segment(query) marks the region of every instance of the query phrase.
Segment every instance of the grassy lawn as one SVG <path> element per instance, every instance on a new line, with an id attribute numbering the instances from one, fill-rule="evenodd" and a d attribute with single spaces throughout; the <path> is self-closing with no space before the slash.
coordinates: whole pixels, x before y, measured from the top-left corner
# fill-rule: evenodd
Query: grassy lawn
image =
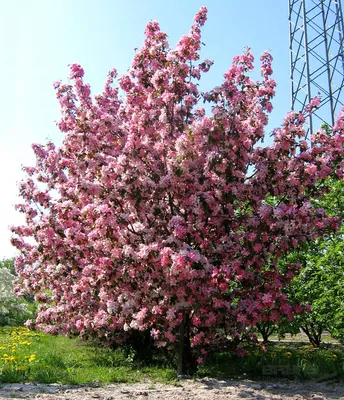
<path id="1" fill-rule="evenodd" d="M 307 343 L 297 342 L 275 342 L 267 345 L 265 350 L 258 347 L 246 347 L 247 355 L 242 357 L 235 354 L 225 354 L 227 353 L 215 354 L 208 357 L 207 362 L 199 371 L 199 375 L 227 378 L 237 377 L 254 379 L 271 378 L 284 378 L 305 380 L 312 379 L 320 380 L 336 379 L 340 380 L 344 379 L 344 347 L 338 344 L 328 344 L 320 348 L 314 348 Z"/>
<path id="2" fill-rule="evenodd" d="M 95 382 L 99 383 L 122 382 L 130 383 L 147 380 L 154 382 L 174 382 L 176 378 L 175 368 L 160 360 L 151 365 L 142 364 L 134 361 L 118 348 L 115 352 L 105 348 L 101 348 L 75 338 L 71 339 L 60 336 L 50 336 L 37 332 L 30 332 L 23 328 L 1 328 L 0 333 L 0 382 L 30 382 L 76 384 Z M 329 344 L 319 349 L 315 349 L 306 343 L 273 343 L 266 346 L 266 351 L 259 347 L 246 347 L 247 355 L 241 358 L 235 354 L 222 353 L 209 356 L 205 365 L 200 367 L 196 377 L 233 378 L 241 378 L 245 377 L 254 379 L 284 377 L 299 379 L 344 379 L 344 348 L 337 344 Z"/>
<path id="3" fill-rule="evenodd" d="M 157 365 L 151 366 L 138 364 L 125 357 L 124 353 L 120 350 L 112 351 L 106 348 L 101 348 L 93 346 L 76 338 L 70 339 L 63 336 L 51 336 L 36 332 L 28 332 L 23 328 L 13 330 L 9 328 L 2 328 L 0 332 L 0 382 L 30 382 L 76 384 L 95 382 L 107 383 L 114 382 L 136 382 L 148 379 L 161 382 L 173 381 L 176 377 L 174 369 Z"/>

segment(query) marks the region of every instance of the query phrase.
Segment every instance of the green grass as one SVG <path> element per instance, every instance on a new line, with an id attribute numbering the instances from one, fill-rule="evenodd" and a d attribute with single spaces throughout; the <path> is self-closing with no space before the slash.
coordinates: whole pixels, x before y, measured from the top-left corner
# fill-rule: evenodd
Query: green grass
<path id="1" fill-rule="evenodd" d="M 172 382 L 176 377 L 174 369 L 165 366 L 153 365 L 144 365 L 128 360 L 120 349 L 113 351 L 107 348 L 96 347 L 77 338 L 70 339 L 62 336 L 51 336 L 33 332 L 29 338 L 31 345 L 20 346 L 15 355 L 18 360 L 14 360 L 1 368 L 4 363 L 1 359 L 1 354 L 5 353 L 9 355 L 8 348 L 1 351 L 1 347 L 10 342 L 10 328 L 0 330 L 0 382 L 37 382 L 46 383 L 79 384 L 94 382 L 100 383 L 121 382 L 131 383 L 146 380 L 164 382 Z M 33 361 L 25 364 L 25 369 L 21 370 L 18 366 L 22 367 L 25 356 L 29 357 L 32 353 L 36 356 Z"/>
<path id="2" fill-rule="evenodd" d="M 114 351 L 84 342 L 77 338 L 69 339 L 62 336 L 51 336 L 36 332 L 14 329 L 17 333 L 10 335 L 14 328 L 1 328 L 0 333 L 0 382 L 31 382 L 73 384 L 96 383 L 131 383 L 148 380 L 152 382 L 176 383 L 176 370 L 164 360 L 155 360 L 154 364 L 146 364 L 133 361 L 120 348 Z M 337 344 L 328 344 L 316 350 L 306 343 L 270 343 L 264 352 L 261 346 L 246 347 L 247 355 L 242 357 L 232 353 L 226 353 L 214 354 L 208 357 L 205 364 L 199 368 L 196 377 L 231 378 L 249 378 L 253 379 L 274 378 L 317 379 L 321 380 L 332 379 L 344 379 L 344 347 Z"/>
<path id="3" fill-rule="evenodd" d="M 318 348 L 314 348 L 307 343 L 280 343 L 276 342 L 265 346 L 265 350 L 259 347 L 246 347 L 247 355 L 242 358 L 235 354 L 222 353 L 209 356 L 205 365 L 200 368 L 198 374 L 200 377 L 204 376 L 228 378 L 242 378 L 244 377 L 253 379 L 272 378 L 283 378 L 305 380 L 313 379 L 320 380 L 336 379 L 340 380 L 344 380 L 344 350 L 343 346 L 336 344 L 328 344 Z"/>

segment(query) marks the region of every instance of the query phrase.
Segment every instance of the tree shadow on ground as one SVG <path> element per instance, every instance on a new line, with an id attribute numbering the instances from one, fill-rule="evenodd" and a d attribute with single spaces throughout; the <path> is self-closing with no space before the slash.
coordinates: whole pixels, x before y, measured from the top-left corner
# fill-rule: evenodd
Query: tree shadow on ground
<path id="1" fill-rule="evenodd" d="M 281 398 L 285 397 L 290 398 L 305 398 L 320 399 L 325 398 L 336 399 L 340 399 L 344 398 L 344 384 L 340 382 L 326 381 L 328 382 L 304 381 L 297 381 L 284 379 L 251 381 L 252 380 L 230 380 L 202 379 L 200 382 L 205 385 L 203 387 L 212 391 L 220 390 L 219 394 L 222 391 L 234 394 L 239 398 L 271 399 L 271 395 Z"/>

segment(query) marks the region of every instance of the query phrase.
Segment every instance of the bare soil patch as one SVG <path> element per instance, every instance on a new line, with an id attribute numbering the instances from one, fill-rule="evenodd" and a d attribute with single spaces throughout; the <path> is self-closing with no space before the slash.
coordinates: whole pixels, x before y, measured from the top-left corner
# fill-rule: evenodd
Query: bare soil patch
<path id="1" fill-rule="evenodd" d="M 137 384 L 115 384 L 100 386 L 76 386 L 32 384 L 5 384 L 0 387 L 0 400 L 19 398 L 42 400 L 92 400 L 96 399 L 103 400 L 127 400 L 131 399 L 144 400 L 222 400 L 227 399 L 231 400 L 254 399 L 265 400 L 269 399 L 298 400 L 344 399 L 344 384 L 329 382 L 314 382 L 278 381 L 251 381 L 247 380 L 227 381 L 208 379 L 201 380 L 188 380 L 182 381 L 176 385 L 167 385 L 148 382 Z"/>

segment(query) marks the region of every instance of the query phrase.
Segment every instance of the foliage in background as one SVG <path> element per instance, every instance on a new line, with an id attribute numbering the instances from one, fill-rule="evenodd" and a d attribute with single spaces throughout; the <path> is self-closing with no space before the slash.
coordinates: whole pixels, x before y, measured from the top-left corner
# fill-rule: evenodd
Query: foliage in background
<path id="1" fill-rule="evenodd" d="M 14 259 L 5 259 L 0 262 L 0 326 L 9 325 L 19 324 L 24 322 L 28 318 L 30 314 L 27 307 L 26 302 L 17 298 L 14 291 L 13 284 L 15 277 L 13 273 L 14 269 Z"/>
<path id="2" fill-rule="evenodd" d="M 9 270 L 11 274 L 15 276 L 16 274 L 14 263 L 14 258 L 3 258 L 0 262 L 0 269 L 3 268 L 5 268 Z"/>
<path id="3" fill-rule="evenodd" d="M 334 338 L 344 342 L 344 226 L 336 233 L 328 234 L 314 242 L 305 244 L 299 249 L 288 255 L 283 262 L 287 263 L 298 261 L 302 266 L 300 274 L 293 279 L 290 286 L 285 288 L 287 295 L 296 303 L 310 306 L 310 312 L 303 313 L 296 316 L 292 322 L 288 322 L 279 326 L 279 332 L 297 333 L 301 329 L 307 335 L 311 343 L 315 346 L 319 346 L 324 331 L 329 331 Z M 344 216 L 344 185 L 342 181 L 334 180 L 328 183 L 331 189 L 327 195 L 316 201 L 318 206 L 324 208 L 329 215 Z"/>

